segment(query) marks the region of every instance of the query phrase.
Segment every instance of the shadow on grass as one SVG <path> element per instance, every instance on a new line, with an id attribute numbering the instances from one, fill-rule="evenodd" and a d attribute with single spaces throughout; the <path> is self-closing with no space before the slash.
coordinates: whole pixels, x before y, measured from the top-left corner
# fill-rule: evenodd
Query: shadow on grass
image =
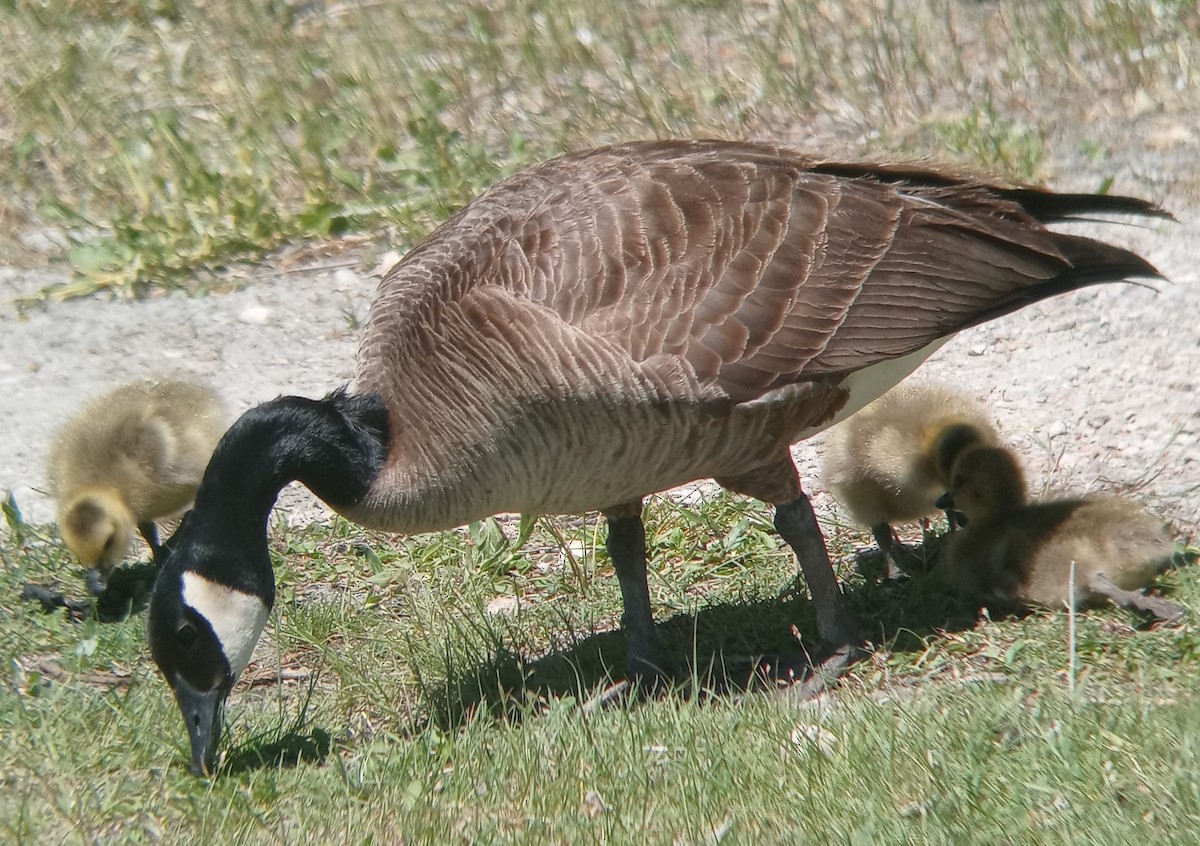
<path id="1" fill-rule="evenodd" d="M 241 744 L 228 754 L 220 769 L 229 774 L 244 773 L 260 769 L 292 768 L 303 763 L 322 763 L 330 753 L 332 746 L 332 739 L 329 732 L 318 726 L 306 731 L 296 730 L 287 731 L 275 740 L 252 739 Z"/>
<path id="2" fill-rule="evenodd" d="M 791 585 L 774 598 L 719 603 L 660 622 L 658 630 L 674 684 L 669 695 L 705 699 L 734 696 L 744 692 L 770 689 L 804 679 L 811 664 L 804 645 L 818 645 L 814 614 L 808 601 Z M 434 706 L 433 721 L 443 729 L 453 729 L 480 712 L 518 721 L 531 703 L 544 699 L 585 696 L 624 676 L 626 638 L 617 630 L 588 635 L 565 649 L 529 661 L 511 652 L 498 655 L 486 664 L 457 675 L 430 693 Z M 975 627 L 978 605 L 957 601 L 934 576 L 918 571 L 908 579 L 860 583 L 846 592 L 848 604 L 860 623 L 866 643 L 893 652 L 923 651 L 928 638 Z"/>
<path id="3" fill-rule="evenodd" d="M 63 608 L 69 619 L 80 621 L 93 617 L 103 623 L 120 622 L 145 610 L 148 606 L 159 566 L 151 561 L 118 568 L 110 575 L 104 592 L 98 596 L 76 599 L 49 585 L 27 584 L 23 586 L 21 600 L 40 602 L 44 612 L 51 613 Z"/>

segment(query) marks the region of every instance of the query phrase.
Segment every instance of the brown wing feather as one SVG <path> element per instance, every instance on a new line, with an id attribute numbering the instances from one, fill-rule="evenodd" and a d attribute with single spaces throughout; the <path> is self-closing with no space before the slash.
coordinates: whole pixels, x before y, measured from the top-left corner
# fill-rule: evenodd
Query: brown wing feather
<path id="1" fill-rule="evenodd" d="M 828 165 L 766 146 L 713 142 L 671 142 L 621 146 L 569 156 L 527 170 L 487 191 L 418 246 L 384 278 L 364 329 L 354 390 L 382 393 L 394 432 L 384 468 L 353 516 L 371 525 L 410 532 L 444 528 L 500 511 L 573 512 L 635 501 L 646 494 L 709 475 L 735 490 L 779 502 L 797 496 L 797 479 L 785 452 L 789 443 L 828 424 L 850 402 L 846 373 L 913 351 L 963 327 L 1079 285 L 1156 273 L 1129 251 L 1045 230 L 1037 215 L 1053 219 L 1097 211 L 1155 211 L 1141 201 L 1054 195 L 895 166 Z M 581 485 L 580 467 L 594 467 Z"/>
<path id="2" fill-rule="evenodd" d="M 667 142 L 625 145 L 561 158 L 521 173 L 488 191 L 418 247 L 387 276 L 372 310 L 360 355 L 360 381 L 372 382 L 372 372 L 401 369 L 404 356 L 427 353 L 436 346 L 440 310 L 473 288 L 488 285 L 545 310 L 545 320 L 560 320 L 649 367 L 690 368 L 695 377 L 741 402 L 791 382 L 867 366 L 914 350 L 975 321 L 979 314 L 1007 310 L 1039 297 L 1037 285 L 1057 278 L 1056 291 L 1139 272 L 1131 263 L 1075 281 L 1062 236 L 1045 229 L 1024 207 L 1044 208 L 1057 220 L 1069 209 L 1046 192 L 975 181 L 916 167 L 823 164 L 770 146 L 720 142 Z M 1096 198 L 1091 206 L 1076 194 L 1069 211 L 1155 211 L 1139 201 Z M 1109 247 L 1109 260 L 1131 253 Z"/>

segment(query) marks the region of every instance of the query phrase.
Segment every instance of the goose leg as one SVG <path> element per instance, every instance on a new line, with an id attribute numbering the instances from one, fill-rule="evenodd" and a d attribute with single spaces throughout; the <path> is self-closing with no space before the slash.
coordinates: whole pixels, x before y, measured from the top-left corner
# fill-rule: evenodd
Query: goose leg
<path id="1" fill-rule="evenodd" d="M 1156 596 L 1150 596 L 1141 591 L 1129 591 L 1120 588 L 1103 573 L 1097 573 L 1091 580 L 1088 586 L 1093 592 L 1106 596 L 1119 606 L 1134 609 L 1150 615 L 1161 621 L 1173 623 L 1177 621 L 1183 616 L 1185 609 L 1181 606 Z"/>
<path id="2" fill-rule="evenodd" d="M 778 532 L 794 551 L 809 589 L 825 656 L 822 660 L 813 663 L 811 676 L 793 696 L 800 699 L 812 698 L 829 689 L 858 657 L 856 625 L 838 584 L 824 540 L 808 497 L 801 492 L 798 498 L 777 505 L 774 522 Z"/>
<path id="3" fill-rule="evenodd" d="M 809 590 L 825 658 L 812 664 L 812 676 L 795 692 L 788 696 L 802 699 L 817 695 L 831 686 L 858 656 L 857 626 L 841 592 L 824 540 L 809 499 L 801 489 L 797 469 L 788 451 L 778 461 L 737 477 L 722 477 L 715 480 L 725 488 L 775 504 L 774 526 L 781 537 L 793 549 Z"/>
<path id="4" fill-rule="evenodd" d="M 824 540 L 808 497 L 801 492 L 798 498 L 776 505 L 774 523 L 777 531 L 794 551 L 809 589 L 817 620 L 818 630 L 824 644 L 836 650 L 854 642 L 856 626 L 837 581 Z"/>
<path id="5" fill-rule="evenodd" d="M 649 597 L 644 527 L 641 516 L 641 501 L 605 511 L 608 527 L 606 547 L 613 563 L 622 593 L 623 603 L 622 627 L 627 638 L 627 673 L 635 683 L 655 685 L 663 678 L 663 663 Z"/>

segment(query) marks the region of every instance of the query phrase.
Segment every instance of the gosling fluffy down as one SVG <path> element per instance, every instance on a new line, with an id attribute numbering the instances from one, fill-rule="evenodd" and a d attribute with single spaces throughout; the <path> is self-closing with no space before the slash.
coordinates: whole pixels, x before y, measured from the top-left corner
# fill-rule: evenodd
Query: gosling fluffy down
<path id="1" fill-rule="evenodd" d="M 94 591 L 103 589 L 103 581 L 125 557 L 136 525 L 157 554 L 157 532 L 153 520 L 179 513 L 193 501 L 200 479 L 226 424 L 219 401 L 208 387 L 187 378 L 166 378 L 132 382 L 94 399 L 60 429 L 53 440 L 48 466 L 49 488 L 56 499 L 59 531 L 70 551 L 90 570 L 89 581 Z"/>
<path id="2" fill-rule="evenodd" d="M 1067 498 L 1028 504 L 1024 476 L 1016 458 L 1006 449 L 982 448 L 965 451 L 954 465 L 949 496 L 954 508 L 966 516 L 966 526 L 947 539 L 939 566 L 942 575 L 957 592 L 977 600 L 1011 606 L 1062 608 L 1073 601 L 1074 607 L 1090 607 L 1110 601 L 1171 621 L 1181 617 L 1183 607 L 1142 592 L 1169 563 L 1175 547 L 1162 522 L 1127 501 L 1115 497 Z M 1071 589 L 1071 562 L 1075 563 L 1073 597 Z"/>
<path id="3" fill-rule="evenodd" d="M 925 382 L 911 385 L 901 384 L 870 404 L 831 431 L 824 453 L 824 477 L 834 494 L 856 522 L 871 529 L 892 569 L 899 546 L 891 527 L 894 523 L 914 521 L 936 513 L 936 502 L 949 488 L 951 465 L 964 449 L 975 446 L 995 446 L 999 439 L 983 406 L 967 395 L 948 387 Z"/>

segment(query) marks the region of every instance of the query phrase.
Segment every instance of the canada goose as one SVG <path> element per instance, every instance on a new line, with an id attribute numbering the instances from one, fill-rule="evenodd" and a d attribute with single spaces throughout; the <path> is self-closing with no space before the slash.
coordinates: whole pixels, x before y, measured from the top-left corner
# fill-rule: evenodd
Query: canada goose
<path id="1" fill-rule="evenodd" d="M 266 520 L 281 486 L 297 479 L 345 517 L 369 527 L 407 533 L 443 530 L 500 512 L 547 513 L 599 510 L 608 518 L 608 548 L 622 590 L 630 676 L 652 681 L 663 666 L 651 611 L 641 510 L 643 496 L 703 477 L 776 506 L 774 525 L 796 554 L 811 593 L 820 636 L 834 651 L 822 670 L 837 673 L 850 661 L 857 635 L 788 447 L 844 418 L 903 378 L 954 333 L 1052 295 L 1101 282 L 1160 275 L 1138 255 L 1091 239 L 1052 232 L 1042 223 L 1105 212 L 1165 215 L 1145 201 L 1111 196 L 1065 195 L 962 178 L 916 167 L 823 163 L 791 151 L 746 142 L 636 142 L 565 156 L 528 169 L 490 188 L 430 235 L 385 275 L 365 321 L 354 382 L 318 400 L 286 396 L 253 408 L 234 423 L 214 452 L 192 510 L 173 537 L 150 606 L 151 650 L 185 717 L 197 774 L 211 768 L 221 705 L 251 656 L 273 603 L 274 583 L 266 539 Z"/>
<path id="2" fill-rule="evenodd" d="M 204 469 L 225 427 L 219 402 L 209 388 L 183 377 L 131 382 L 92 400 L 56 433 L 48 462 L 49 486 L 56 499 L 59 530 L 68 548 L 89 569 L 88 584 L 92 593 L 103 593 L 106 578 L 126 555 L 136 525 L 156 556 L 159 548 L 155 519 L 174 515 L 192 502 Z"/>
<path id="3" fill-rule="evenodd" d="M 824 451 L 824 476 L 835 496 L 859 524 L 870 528 L 887 562 L 889 579 L 901 575 L 897 559 L 902 547 L 892 528 L 893 523 L 913 521 L 929 516 L 937 510 L 936 501 L 948 490 L 951 464 L 962 450 L 973 445 L 995 446 L 999 440 L 981 405 L 959 391 L 940 385 L 921 383 L 898 385 L 831 430 Z"/>
<path id="4" fill-rule="evenodd" d="M 1169 563 L 1175 547 L 1161 522 L 1122 499 L 1110 497 L 1060 499 L 1030 504 L 1027 499 L 1025 480 L 1015 456 L 1003 448 L 980 448 L 964 451 L 954 466 L 950 491 L 943 503 L 963 513 L 967 524 L 944 545 L 939 569 L 949 584 L 965 596 L 1003 604 L 1063 608 L 1071 602 L 1071 562 L 1075 562 L 1073 605 L 1084 607 L 1111 600 L 1119 605 L 1138 609 L 1167 621 L 1183 616 L 1183 607 L 1142 592 Z"/>

